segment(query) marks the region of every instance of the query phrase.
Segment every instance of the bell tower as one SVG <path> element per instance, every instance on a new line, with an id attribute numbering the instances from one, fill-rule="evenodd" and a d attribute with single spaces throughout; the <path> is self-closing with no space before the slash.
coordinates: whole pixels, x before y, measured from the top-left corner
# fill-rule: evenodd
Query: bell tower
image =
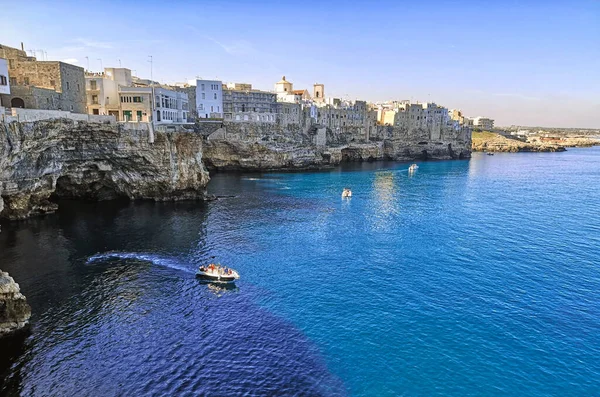
<path id="1" fill-rule="evenodd" d="M 324 92 L 324 84 L 315 83 L 313 87 L 313 100 L 319 102 L 323 102 L 325 101 Z"/>

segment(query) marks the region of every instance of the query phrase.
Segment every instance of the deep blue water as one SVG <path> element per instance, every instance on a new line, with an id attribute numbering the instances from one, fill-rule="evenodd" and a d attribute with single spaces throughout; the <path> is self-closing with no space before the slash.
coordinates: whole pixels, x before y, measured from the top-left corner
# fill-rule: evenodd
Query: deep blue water
<path id="1" fill-rule="evenodd" d="M 63 202 L 58 214 L 19 223 L 4 223 L 0 235 L 0 268 L 12 274 L 33 306 L 32 334 L 19 344 L 0 346 L 0 378 L 2 394 L 41 395 L 261 395 L 386 396 L 409 395 L 525 395 L 529 396 L 600 395 L 600 147 L 559 153 L 475 155 L 470 161 L 424 162 L 412 177 L 406 163 L 359 164 L 324 172 L 213 176 L 211 193 L 236 196 L 209 203 L 108 202 L 104 203 Z M 242 278 L 231 290 L 195 280 L 194 269 L 212 256 L 239 271 Z M 342 201 L 340 194 L 344 186 L 352 188 L 354 197 Z"/>

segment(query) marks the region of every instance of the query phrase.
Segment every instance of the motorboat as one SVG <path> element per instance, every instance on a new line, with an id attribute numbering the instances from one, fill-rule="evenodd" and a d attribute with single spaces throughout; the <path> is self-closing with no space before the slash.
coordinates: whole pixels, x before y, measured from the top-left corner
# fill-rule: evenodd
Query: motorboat
<path id="1" fill-rule="evenodd" d="M 196 277 L 205 280 L 217 282 L 233 282 L 241 277 L 239 275 L 235 270 L 217 264 L 212 263 L 208 265 L 201 265 L 196 273 Z"/>
<path id="2" fill-rule="evenodd" d="M 342 193 L 342 198 L 348 198 L 352 197 L 352 193 L 350 189 L 345 187 Z"/>
<path id="3" fill-rule="evenodd" d="M 417 170 L 419 168 L 417 164 L 414 163 L 410 165 L 408 170 L 409 172 L 413 172 Z"/>
<path id="4" fill-rule="evenodd" d="M 495 154 L 491 152 L 489 152 L 485 153 L 489 156 L 493 156 Z"/>

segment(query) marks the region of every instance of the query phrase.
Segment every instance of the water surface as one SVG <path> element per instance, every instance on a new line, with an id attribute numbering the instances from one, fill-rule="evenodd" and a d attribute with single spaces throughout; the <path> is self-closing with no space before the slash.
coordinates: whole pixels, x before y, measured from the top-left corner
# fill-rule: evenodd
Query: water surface
<path id="1" fill-rule="evenodd" d="M 0 352 L 2 393 L 20 395 L 321 395 L 325 396 L 468 395 L 594 395 L 600 393 L 600 191 L 600 147 L 557 153 L 475 155 L 471 161 L 426 162 L 411 176 L 405 163 L 359 164 L 323 172 L 216 175 L 210 183 L 211 193 L 236 196 L 209 203 L 62 202 L 59 214 L 17 223 L 4 223 L 0 239 L 0 268 L 12 273 L 33 307 L 33 333 L 17 348 Z M 231 290 L 194 280 L 193 270 L 212 256 L 238 270 L 243 277 Z M 352 199 L 339 198 L 346 185 L 354 190 Z"/>

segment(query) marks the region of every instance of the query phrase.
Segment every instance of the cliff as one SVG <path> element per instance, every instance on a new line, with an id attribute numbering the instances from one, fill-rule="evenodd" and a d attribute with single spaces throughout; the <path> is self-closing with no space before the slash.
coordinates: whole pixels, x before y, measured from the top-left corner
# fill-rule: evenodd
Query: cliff
<path id="1" fill-rule="evenodd" d="M 6 336 L 27 327 L 31 314 L 31 307 L 27 304 L 25 296 L 21 294 L 19 286 L 9 274 L 0 270 L 0 337 Z"/>
<path id="2" fill-rule="evenodd" d="M 527 141 L 514 138 L 510 138 L 496 133 L 488 132 L 473 132 L 472 137 L 472 151 L 478 151 L 501 152 L 561 152 L 566 150 L 564 146 L 557 142 Z"/>
<path id="3" fill-rule="evenodd" d="M 395 127 L 378 126 L 369 140 L 364 139 L 365 133 L 359 128 L 347 128 L 341 132 L 335 132 L 323 126 L 308 126 L 306 130 L 296 125 L 281 126 L 256 123 L 225 123 L 201 124 L 196 131 L 207 138 L 204 148 L 204 160 L 208 169 L 226 171 L 294 170 L 299 169 L 326 168 L 350 161 L 396 160 L 407 161 L 418 159 L 458 159 L 469 158 L 471 154 L 471 146 L 470 131 L 443 129 L 437 139 L 431 139 L 428 132 L 423 130 L 409 131 Z"/>
<path id="4" fill-rule="evenodd" d="M 57 205 L 50 201 L 51 196 L 103 200 L 124 197 L 132 199 L 171 200 L 205 198 L 205 190 L 209 177 L 202 161 L 202 138 L 195 133 L 175 132 L 153 132 L 147 124 L 139 123 L 133 124 L 93 123 L 62 119 L 20 123 L 0 123 L 0 217 L 11 219 L 22 219 L 33 215 L 51 212 L 57 210 Z"/>

